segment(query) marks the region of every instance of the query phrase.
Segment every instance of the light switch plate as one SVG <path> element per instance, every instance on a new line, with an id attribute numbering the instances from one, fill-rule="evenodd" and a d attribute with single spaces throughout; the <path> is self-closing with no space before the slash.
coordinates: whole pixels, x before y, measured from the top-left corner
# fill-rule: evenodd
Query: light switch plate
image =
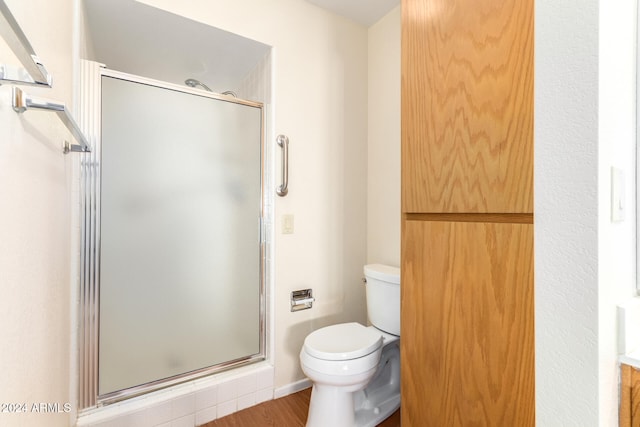
<path id="1" fill-rule="evenodd" d="M 611 171 L 611 222 L 622 222 L 625 218 L 626 205 L 625 200 L 625 179 L 623 170 L 612 166 Z"/>
<path id="2" fill-rule="evenodd" d="M 291 214 L 286 214 L 282 216 L 282 234 L 293 234 L 294 230 L 294 216 Z"/>

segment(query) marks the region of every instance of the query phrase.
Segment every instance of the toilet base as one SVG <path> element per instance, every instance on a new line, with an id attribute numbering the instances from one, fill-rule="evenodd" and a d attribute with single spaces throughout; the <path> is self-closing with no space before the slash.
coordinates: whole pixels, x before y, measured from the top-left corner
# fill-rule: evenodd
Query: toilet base
<path id="1" fill-rule="evenodd" d="M 356 410 L 355 415 L 354 425 L 358 427 L 373 427 L 379 424 L 394 413 L 400 406 L 400 395 L 398 394 L 391 397 L 386 401 L 381 403 L 374 408 L 361 408 Z"/>
<path id="2" fill-rule="evenodd" d="M 318 385 L 314 384 L 313 386 L 306 427 L 354 427 L 355 416 L 352 392 L 346 392 L 338 387 Z"/>
<path id="3" fill-rule="evenodd" d="M 355 416 L 354 425 L 358 427 L 373 427 L 377 425 L 394 413 L 400 406 L 400 361 L 399 340 L 386 345 L 383 350 L 378 370 L 370 382 L 365 389 L 353 393 L 355 412 Z"/>
<path id="4" fill-rule="evenodd" d="M 396 337 L 392 342 L 387 343 L 383 349 L 379 364 L 368 384 L 337 387 L 314 383 L 306 426 L 311 427 L 374 427 L 394 413 L 400 406 L 400 365 L 399 342 Z"/>

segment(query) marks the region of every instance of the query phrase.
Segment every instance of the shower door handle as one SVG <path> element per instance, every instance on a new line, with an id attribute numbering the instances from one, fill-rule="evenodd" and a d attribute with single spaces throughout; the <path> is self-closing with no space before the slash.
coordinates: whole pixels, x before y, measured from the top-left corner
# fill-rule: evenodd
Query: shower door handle
<path id="1" fill-rule="evenodd" d="M 283 197 L 287 195 L 288 191 L 288 147 L 289 141 L 287 136 L 283 135 L 278 135 L 276 139 L 277 144 L 282 148 L 282 160 L 281 164 L 282 178 L 282 183 L 277 189 L 277 195 Z"/>

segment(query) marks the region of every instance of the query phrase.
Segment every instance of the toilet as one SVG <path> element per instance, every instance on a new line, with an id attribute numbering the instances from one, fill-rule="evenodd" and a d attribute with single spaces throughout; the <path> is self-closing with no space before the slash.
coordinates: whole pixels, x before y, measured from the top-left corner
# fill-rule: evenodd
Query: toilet
<path id="1" fill-rule="evenodd" d="M 400 357 L 399 346 L 400 324 L 400 272 L 398 268 L 377 264 L 365 265 L 367 310 L 371 327 L 356 323 L 345 323 L 328 326 L 314 331 L 306 337 L 300 354 L 301 368 L 313 384 L 306 427 L 374 427 L 397 410 L 400 405 Z"/>

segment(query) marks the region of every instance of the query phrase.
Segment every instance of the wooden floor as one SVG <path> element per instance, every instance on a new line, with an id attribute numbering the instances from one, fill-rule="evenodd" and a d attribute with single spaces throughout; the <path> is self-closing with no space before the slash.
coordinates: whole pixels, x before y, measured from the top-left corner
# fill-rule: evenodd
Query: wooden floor
<path id="1" fill-rule="evenodd" d="M 266 402 L 244 410 L 235 413 L 203 425 L 203 427 L 257 427 L 268 426 L 291 427 L 303 427 L 306 422 L 311 390 L 311 388 L 292 394 L 282 398 Z M 398 410 L 378 426 L 382 427 L 401 427 L 400 410 Z"/>

